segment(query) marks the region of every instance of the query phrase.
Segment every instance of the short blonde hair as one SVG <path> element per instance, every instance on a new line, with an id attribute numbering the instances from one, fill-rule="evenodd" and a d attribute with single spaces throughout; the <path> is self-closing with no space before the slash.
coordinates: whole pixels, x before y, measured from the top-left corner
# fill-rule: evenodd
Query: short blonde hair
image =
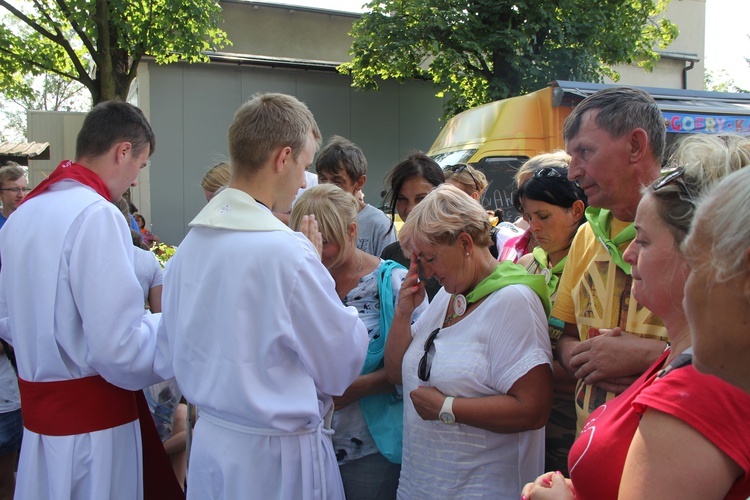
<path id="1" fill-rule="evenodd" d="M 478 191 L 480 200 L 488 186 L 488 182 L 484 173 L 476 168 L 469 164 L 459 164 L 449 167 L 445 167 L 444 172 L 446 181 L 454 180 L 467 188 L 462 190 L 468 194 Z M 465 166 L 466 167 L 459 172 L 457 172 L 455 167 Z"/>
<path id="2" fill-rule="evenodd" d="M 515 178 L 516 187 L 519 188 L 529 179 L 533 176 L 535 172 L 544 168 L 562 168 L 567 169 L 570 163 L 571 158 L 566 151 L 558 149 L 550 153 L 541 153 L 529 159 L 520 167 L 516 173 Z"/>
<path id="3" fill-rule="evenodd" d="M 206 173 L 201 182 L 201 187 L 208 192 L 214 193 L 221 188 L 228 185 L 230 178 L 230 165 L 226 162 L 222 162 L 212 167 L 207 173 Z"/>
<path id="4" fill-rule="evenodd" d="M 298 231 L 303 215 L 314 215 L 324 240 L 334 242 L 340 246 L 340 251 L 339 255 L 332 264 L 335 268 L 342 261 L 350 244 L 348 233 L 350 225 L 357 222 L 358 208 L 358 203 L 354 196 L 335 185 L 326 183 L 317 185 L 305 190 L 300 197 L 296 200 L 290 216 L 289 225 L 294 230 Z"/>
<path id="5" fill-rule="evenodd" d="M 477 246 L 484 247 L 489 247 L 491 243 L 489 232 L 491 227 L 484 208 L 475 200 L 461 190 L 449 184 L 443 184 L 433 189 L 420 203 L 415 206 L 400 231 L 398 236 L 402 247 L 409 253 L 414 252 L 416 245 L 446 245 L 453 244 L 459 235 L 464 232 L 470 235 Z"/>
<path id="6" fill-rule="evenodd" d="M 275 93 L 258 94 L 239 108 L 229 129 L 228 142 L 230 161 L 233 174 L 248 175 L 252 176 L 268 161 L 272 152 L 278 148 L 291 147 L 293 158 L 296 160 L 305 147 L 308 134 L 312 133 L 317 145 L 321 144 L 321 133 L 312 114 L 306 105 L 293 96 Z"/>

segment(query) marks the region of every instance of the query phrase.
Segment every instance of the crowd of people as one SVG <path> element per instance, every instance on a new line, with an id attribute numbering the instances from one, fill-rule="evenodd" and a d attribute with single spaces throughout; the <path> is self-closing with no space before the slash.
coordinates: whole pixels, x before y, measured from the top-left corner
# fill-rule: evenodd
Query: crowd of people
<path id="1" fill-rule="evenodd" d="M 509 499 L 750 498 L 750 434 L 745 425 L 750 403 L 750 222 L 750 138 L 732 135 L 685 137 L 667 158 L 665 123 L 653 98 L 637 88 L 613 87 L 590 95 L 575 108 L 564 124 L 565 149 L 532 157 L 517 172 L 513 203 L 523 220 L 496 228 L 480 202 L 489 182 L 477 164 L 441 166 L 423 153 L 412 153 L 392 168 L 385 179 L 389 216 L 363 200 L 368 161 L 354 142 L 335 135 L 325 145 L 311 110 L 293 96 L 259 93 L 239 108 L 228 130 L 229 161 L 210 168 L 201 184 L 207 200 L 164 272 L 149 247 L 160 242 L 124 196 L 155 150 L 155 135 L 140 109 L 121 101 L 98 104 L 86 117 L 77 139 L 75 161 L 66 161 L 29 193 L 25 171 L 16 164 L 0 168 L 0 339 L 0 498 L 40 499 L 51 498 L 195 498 L 371 499 L 494 498 Z"/>

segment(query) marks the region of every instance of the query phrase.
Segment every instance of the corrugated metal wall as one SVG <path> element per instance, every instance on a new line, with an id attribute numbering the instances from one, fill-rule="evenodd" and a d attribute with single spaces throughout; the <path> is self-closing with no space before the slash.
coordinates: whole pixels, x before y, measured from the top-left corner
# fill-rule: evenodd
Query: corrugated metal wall
<path id="1" fill-rule="evenodd" d="M 368 160 L 368 180 L 364 190 L 367 202 L 379 206 L 385 173 L 414 148 L 427 151 L 441 128 L 442 101 L 434 96 L 435 92 L 431 84 L 419 81 L 411 81 L 401 85 L 386 81 L 379 92 L 356 91 L 350 87 L 350 78 L 332 72 L 225 65 L 195 65 L 177 64 L 165 66 L 149 64 L 149 116 L 158 140 L 149 171 L 151 218 L 154 232 L 170 244 L 178 244 L 187 232 L 189 223 L 206 202 L 199 182 L 209 167 L 227 157 L 227 130 L 238 107 L 257 92 L 281 92 L 296 96 L 307 104 L 315 116 L 325 141 L 334 133 L 349 138 L 362 148 Z"/>

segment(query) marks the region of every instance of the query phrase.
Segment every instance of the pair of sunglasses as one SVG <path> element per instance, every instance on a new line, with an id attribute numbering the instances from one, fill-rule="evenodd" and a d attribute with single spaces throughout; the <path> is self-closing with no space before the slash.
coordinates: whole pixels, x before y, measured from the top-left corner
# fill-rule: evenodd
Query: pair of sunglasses
<path id="1" fill-rule="evenodd" d="M 454 165 L 448 166 L 444 168 L 444 172 L 451 172 L 455 174 L 459 174 L 465 170 L 471 177 L 475 185 L 476 190 L 479 191 L 479 186 L 477 180 L 473 174 L 471 170 L 468 165 L 464 164 L 458 164 Z"/>
<path id="2" fill-rule="evenodd" d="M 680 189 L 687 195 L 691 194 L 684 180 L 685 168 L 683 167 L 678 167 L 663 177 L 653 185 L 653 190 L 657 191 L 671 184 L 677 184 Z"/>
<path id="3" fill-rule="evenodd" d="M 556 169 L 551 167 L 545 167 L 534 172 L 534 178 L 563 178 L 567 181 L 567 174 L 562 173 Z"/>
<path id="4" fill-rule="evenodd" d="M 429 380 L 431 368 L 431 362 L 428 361 L 428 355 L 434 343 L 436 337 L 440 330 L 440 327 L 439 327 L 432 332 L 431 332 L 425 342 L 424 347 L 424 354 L 420 360 L 418 367 L 418 375 L 419 379 L 425 382 Z"/>

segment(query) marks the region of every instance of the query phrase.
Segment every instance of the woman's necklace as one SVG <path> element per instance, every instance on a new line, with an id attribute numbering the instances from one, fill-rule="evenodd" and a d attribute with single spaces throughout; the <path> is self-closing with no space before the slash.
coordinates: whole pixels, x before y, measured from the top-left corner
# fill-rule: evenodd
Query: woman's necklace
<path id="1" fill-rule="evenodd" d="M 464 315 L 468 307 L 468 303 L 466 297 L 462 294 L 454 294 L 452 298 L 453 308 L 454 313 L 446 317 L 444 321 L 443 327 L 448 326 L 455 319 Z M 488 271 L 494 259 L 490 258 L 486 267 L 482 275 L 486 277 Z M 483 280 L 479 280 L 480 283 Z"/>
<path id="2" fill-rule="evenodd" d="M 363 258 L 362 260 L 362 255 L 360 254 L 359 264 L 357 269 L 354 274 L 349 280 L 345 287 L 341 289 L 343 295 L 342 299 L 345 298 L 349 291 L 349 287 L 352 283 L 355 277 L 361 272 L 362 268 Z"/>

